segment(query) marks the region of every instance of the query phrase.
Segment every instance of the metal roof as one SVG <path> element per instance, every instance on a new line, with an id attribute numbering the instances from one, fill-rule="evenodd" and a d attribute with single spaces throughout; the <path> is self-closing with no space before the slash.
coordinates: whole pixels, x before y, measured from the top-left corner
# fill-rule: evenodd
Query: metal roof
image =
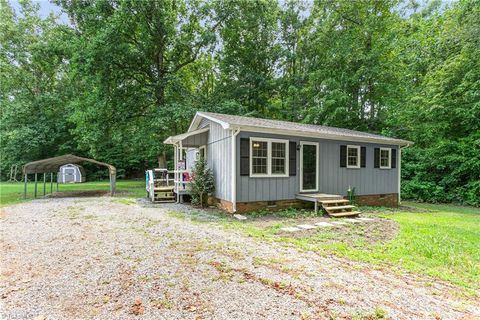
<path id="1" fill-rule="evenodd" d="M 224 114 L 207 112 L 197 112 L 188 131 L 194 131 L 198 126 L 202 118 L 206 118 L 212 121 L 219 123 L 225 129 L 233 129 L 238 128 L 247 131 L 253 131 L 270 132 L 278 134 L 295 135 L 309 137 L 316 137 L 335 140 L 356 141 L 402 145 L 412 145 L 413 142 L 365 132 L 358 131 L 342 128 L 292 122 L 267 119 Z"/>
<path id="2" fill-rule="evenodd" d="M 116 168 L 109 164 L 90 159 L 77 156 L 70 154 L 44 159 L 27 163 L 23 167 L 23 174 L 39 173 L 43 173 L 58 172 L 59 168 L 64 165 L 69 164 L 75 164 L 83 162 L 88 162 L 103 166 L 105 166 L 109 169 L 110 175 L 116 175 Z"/>

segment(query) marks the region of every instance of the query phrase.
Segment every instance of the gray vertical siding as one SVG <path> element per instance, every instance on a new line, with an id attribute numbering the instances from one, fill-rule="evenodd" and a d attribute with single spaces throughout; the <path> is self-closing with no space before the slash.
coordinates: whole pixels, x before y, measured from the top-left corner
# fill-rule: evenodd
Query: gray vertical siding
<path id="1" fill-rule="evenodd" d="M 283 178 L 251 178 L 247 176 L 240 176 L 239 154 L 239 139 L 252 137 L 278 138 L 296 142 L 305 141 L 319 142 L 319 192 L 324 193 L 346 195 L 348 187 L 355 187 L 357 195 L 398 193 L 398 167 L 393 169 L 382 169 L 374 168 L 374 147 L 386 147 L 398 149 L 398 146 L 353 142 L 276 135 L 261 133 L 241 132 L 237 138 L 237 202 L 285 200 L 294 199 L 299 190 L 300 157 L 297 150 L 297 175 Z M 366 168 L 350 169 L 340 167 L 340 146 L 348 144 L 366 146 Z"/>
<path id="2" fill-rule="evenodd" d="M 208 137 L 207 152 L 207 162 L 213 173 L 215 182 L 215 197 L 225 200 L 231 201 L 231 137 L 231 132 L 222 128 L 220 125 L 207 119 L 203 119 L 201 123 L 204 127 L 208 125 L 210 126 Z"/>
<path id="3" fill-rule="evenodd" d="M 182 146 L 185 147 L 195 147 L 203 145 L 206 145 L 208 141 L 208 132 L 204 132 L 199 134 L 198 134 L 185 138 L 182 142 Z"/>

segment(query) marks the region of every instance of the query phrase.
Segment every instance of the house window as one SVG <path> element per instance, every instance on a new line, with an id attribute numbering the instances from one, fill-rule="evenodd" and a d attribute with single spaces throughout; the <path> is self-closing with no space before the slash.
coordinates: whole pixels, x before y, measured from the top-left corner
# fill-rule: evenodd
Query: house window
<path id="1" fill-rule="evenodd" d="M 349 145 L 348 147 L 347 145 L 347 168 L 360 168 L 360 146 L 353 146 Z"/>
<path id="2" fill-rule="evenodd" d="M 250 138 L 250 146 L 251 150 L 250 155 L 251 155 L 250 176 L 259 177 L 266 177 L 273 176 L 271 177 L 288 176 L 288 163 L 287 159 L 288 149 L 288 140 L 256 138 Z"/>
<path id="3" fill-rule="evenodd" d="M 206 159 L 206 146 L 200 146 L 198 150 L 198 159 L 202 159 L 200 158 Z"/>
<path id="4" fill-rule="evenodd" d="M 380 148 L 380 168 L 386 169 L 390 169 L 391 167 L 391 149 L 389 148 Z"/>

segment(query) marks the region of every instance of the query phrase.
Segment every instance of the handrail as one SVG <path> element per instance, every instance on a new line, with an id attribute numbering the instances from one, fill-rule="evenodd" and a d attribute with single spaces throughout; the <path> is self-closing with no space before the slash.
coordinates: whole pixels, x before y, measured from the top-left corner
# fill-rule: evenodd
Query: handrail
<path id="1" fill-rule="evenodd" d="M 183 180 L 184 178 L 184 173 L 188 173 L 191 177 L 191 173 L 193 173 L 189 170 L 174 170 L 175 175 L 174 182 L 174 190 L 175 192 L 188 190 L 188 186 L 191 184 L 191 180 Z"/>

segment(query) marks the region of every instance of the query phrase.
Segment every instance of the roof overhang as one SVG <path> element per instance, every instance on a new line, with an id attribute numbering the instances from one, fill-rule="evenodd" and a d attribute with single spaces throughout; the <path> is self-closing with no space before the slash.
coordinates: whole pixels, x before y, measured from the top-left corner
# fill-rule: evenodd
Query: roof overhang
<path id="1" fill-rule="evenodd" d="M 198 127 L 200 123 L 202 118 L 205 118 L 221 125 L 223 129 L 228 129 L 230 128 L 230 124 L 226 122 L 220 120 L 214 117 L 212 117 L 203 113 L 199 111 L 197 111 L 189 127 L 188 132 L 193 131 L 195 131 Z"/>
<path id="2" fill-rule="evenodd" d="M 171 136 L 164 140 L 164 144 L 175 144 L 191 136 L 192 136 L 203 133 L 208 131 L 210 129 L 207 127 L 205 128 L 204 128 L 192 131 L 189 131 L 185 133 L 174 136 Z"/>

